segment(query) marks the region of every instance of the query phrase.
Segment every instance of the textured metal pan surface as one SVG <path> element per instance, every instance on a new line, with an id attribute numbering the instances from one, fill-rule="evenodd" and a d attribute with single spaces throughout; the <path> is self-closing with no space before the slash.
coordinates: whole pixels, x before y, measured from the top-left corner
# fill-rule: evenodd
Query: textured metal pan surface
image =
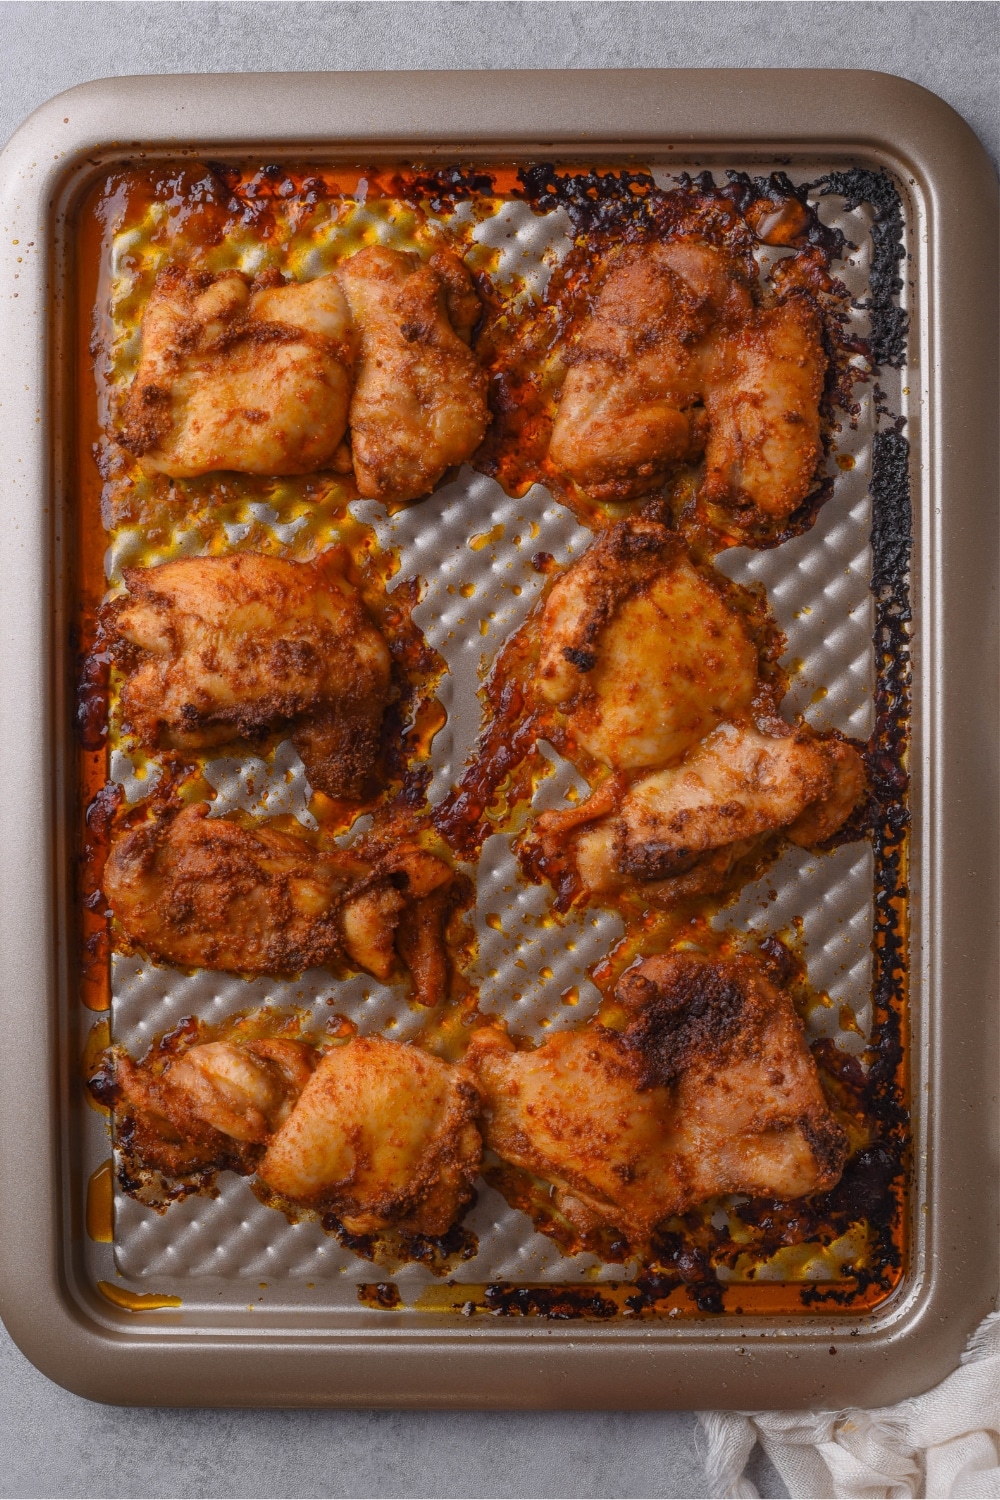
<path id="1" fill-rule="evenodd" d="M 429 802 L 437 805 L 460 777 L 480 730 L 482 682 L 503 643 L 527 617 L 545 582 L 530 560 L 541 550 L 563 567 L 581 555 L 593 536 L 541 484 L 514 500 L 494 481 L 465 467 L 454 483 L 391 517 L 378 502 L 355 501 L 350 509 L 399 560 L 398 580 L 421 578 L 421 597 L 412 618 L 449 669 L 437 692 L 449 718 L 433 742 Z M 873 728 L 873 670 L 869 489 L 873 433 L 879 420 L 870 380 L 855 387 L 858 412 L 843 422 L 828 462 L 835 488 L 812 529 L 766 552 L 735 548 L 716 562 L 736 582 L 763 585 L 788 642 L 785 658 L 793 676 L 787 711 L 865 741 Z M 257 1200 L 247 1182 L 223 1175 L 215 1198 L 193 1198 L 159 1213 L 116 1190 L 113 1266 L 125 1285 L 245 1309 L 248 1299 L 353 1307 L 361 1286 L 389 1273 L 341 1247 L 314 1219 L 292 1223 Z M 524 880 L 507 835 L 490 837 L 476 869 L 476 982 L 481 1012 L 501 1016 L 514 1034 L 542 1042 L 548 1032 L 589 1021 L 601 999 L 587 972 L 607 955 L 624 929 L 616 912 L 591 908 L 551 922 L 552 891 Z M 715 920 L 739 932 L 796 932 L 821 998 L 808 1018 L 810 1036 L 832 1036 L 846 1051 L 862 1051 L 871 1023 L 872 856 L 864 841 L 819 858 L 793 849 Z M 320 1034 L 332 1008 L 364 1033 L 410 1040 L 427 1018 L 399 990 L 363 975 L 341 982 L 318 970 L 291 982 L 181 973 L 141 958 L 113 956 L 112 1038 L 136 1056 L 189 1015 L 211 1024 L 258 1005 L 309 1010 L 307 1026 Z M 482 1181 L 476 1206 L 463 1219 L 479 1250 L 450 1273 L 457 1284 L 617 1281 L 636 1275 L 636 1262 L 606 1266 L 589 1253 L 568 1256 Z M 296 276 L 324 274 L 362 239 L 409 249 L 427 229 L 404 201 L 324 201 L 290 239 L 280 268 Z M 102 284 L 110 305 L 108 376 L 112 389 L 126 387 L 136 360 L 135 321 L 158 265 L 175 251 L 156 234 L 164 211 L 154 202 L 139 229 L 109 227 L 109 267 Z M 525 299 L 543 293 L 553 263 L 569 246 L 565 209 L 540 214 L 514 199 L 474 226 L 473 242 L 500 250 L 491 273 L 501 281 L 517 276 Z M 211 760 L 205 774 L 218 793 L 213 816 L 239 806 L 256 813 L 290 812 L 307 825 L 310 788 L 289 741 L 269 757 Z M 309 555 L 322 520 L 295 506 L 296 481 L 289 482 L 266 504 L 252 500 L 227 505 L 226 547 L 279 543 L 291 555 Z M 850 293 L 848 338 L 868 335 L 871 208 L 832 195 L 819 198 L 822 220 L 855 247 L 834 265 Z M 217 549 L 218 522 L 185 513 L 152 550 L 156 562 Z M 127 523 L 111 529 L 105 564 L 109 589 L 120 588 L 122 567 L 151 555 L 142 529 Z M 552 806 L 587 783 L 552 751 L 552 771 L 534 798 L 535 808 Z M 262 243 L 250 230 L 218 247 L 216 261 L 251 273 L 260 267 Z M 879 371 L 881 409 L 905 416 L 906 367 Z M 392 1272 L 393 1285 L 410 1306 L 435 1277 L 413 1262 Z M 159 772 L 154 759 L 136 783 L 129 759 L 118 749 L 111 769 L 131 797 L 144 795 Z M 815 1282 L 842 1278 L 839 1259 L 817 1246 L 798 1274 Z M 659 186 L 669 187 L 700 163 L 683 160 L 653 167 Z M 814 182 L 831 170 L 829 160 L 798 164 L 795 182 Z M 762 274 L 778 256 L 761 245 Z M 457 217 L 473 218 L 466 202 Z"/>

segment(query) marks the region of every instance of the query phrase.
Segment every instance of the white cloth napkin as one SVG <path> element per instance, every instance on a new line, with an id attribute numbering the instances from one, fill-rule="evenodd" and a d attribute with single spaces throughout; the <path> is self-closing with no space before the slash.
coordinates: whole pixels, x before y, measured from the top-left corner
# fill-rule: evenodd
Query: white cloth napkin
<path id="1" fill-rule="evenodd" d="M 699 1414 L 701 1444 L 713 1497 L 758 1497 L 758 1490 L 743 1474 L 755 1444 L 759 1442 L 780 1475 L 793 1500 L 904 1500 L 920 1496 L 936 1500 L 977 1500 L 1000 1496 L 1000 1313 L 992 1313 L 974 1334 L 958 1369 L 933 1390 L 892 1407 L 873 1410 L 847 1409 L 837 1412 L 704 1412 Z"/>

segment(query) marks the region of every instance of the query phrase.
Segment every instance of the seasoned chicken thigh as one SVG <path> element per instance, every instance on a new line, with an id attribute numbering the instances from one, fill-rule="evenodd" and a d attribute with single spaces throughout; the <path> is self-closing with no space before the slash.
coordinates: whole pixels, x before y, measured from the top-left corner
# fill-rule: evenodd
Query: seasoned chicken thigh
<path id="1" fill-rule="evenodd" d="M 705 453 L 706 472 L 701 492 L 707 500 L 753 506 L 763 514 L 782 519 L 796 509 L 809 492 L 821 453 L 819 414 L 826 362 L 822 349 L 820 319 L 813 305 L 799 296 L 773 307 L 759 310 L 745 327 L 718 340 L 703 395 L 709 430 Z"/>
<path id="2" fill-rule="evenodd" d="M 629 1019 L 621 1032 L 598 1026 L 559 1033 L 536 1050 L 518 1051 L 501 1031 L 491 1028 L 475 1033 L 465 1058 L 484 1094 L 483 1140 L 503 1159 L 551 1182 L 559 1211 L 583 1233 L 607 1225 L 641 1242 L 660 1221 L 718 1194 L 743 1193 L 787 1199 L 827 1190 L 838 1181 L 846 1156 L 847 1141 L 829 1108 L 790 997 L 772 984 L 757 961 L 746 955 L 726 962 L 684 952 L 644 960 L 623 975 L 615 992 Z"/>
<path id="3" fill-rule="evenodd" d="M 233 270 L 216 277 L 170 265 L 159 274 L 143 316 L 139 365 L 122 412 L 121 445 L 138 457 L 145 470 L 184 479 L 219 470 L 268 475 L 302 475 L 331 465 L 345 434 L 351 390 L 353 350 L 349 308 L 335 276 L 253 290 L 246 277 Z"/>
<path id="4" fill-rule="evenodd" d="M 469 1199 L 481 1157 L 481 1140 L 475 1121 L 480 1097 L 466 1068 L 450 1065 L 418 1049 L 380 1038 L 356 1038 L 327 1052 L 306 1085 L 292 1113 L 272 1140 L 257 1172 L 265 1184 L 292 1201 L 333 1213 L 350 1233 L 366 1234 L 393 1227 L 412 1233 L 442 1235 Z"/>
<path id="5" fill-rule="evenodd" d="M 700 403 L 705 382 L 706 337 L 721 319 L 727 327 L 751 317 L 753 306 L 745 276 L 723 252 L 703 243 L 686 240 L 626 247 L 611 254 L 599 274 L 599 285 L 590 316 L 566 356 L 568 368 L 549 448 L 550 461 L 596 500 L 625 500 L 654 492 L 674 465 L 697 457 L 704 447 L 705 425 Z"/>
<path id="6" fill-rule="evenodd" d="M 322 851 L 304 840 L 262 825 L 247 826 L 229 819 L 208 817 L 209 805 L 202 802 L 126 827 L 113 839 L 103 886 L 115 915 L 128 937 L 155 958 L 181 965 L 250 974 L 281 974 L 348 962 L 386 981 L 397 961 L 393 938 L 402 915 L 429 899 L 439 911 L 441 895 L 453 883 L 453 873 L 442 861 L 415 847 L 402 844 L 372 865 L 346 850 Z M 425 970 L 414 976 L 419 1003 L 434 1004 L 443 996 L 427 993 L 420 983 Z M 434 970 L 435 977 L 448 972 L 444 956 Z"/>
<path id="7" fill-rule="evenodd" d="M 551 463 L 595 500 L 628 500 L 655 492 L 673 467 L 705 454 L 706 472 L 701 492 L 709 501 L 753 508 L 768 516 L 785 517 L 807 497 L 820 458 L 819 407 L 826 365 L 819 314 L 804 297 L 795 295 L 772 307 L 756 307 L 745 272 L 721 249 L 690 239 L 630 246 L 613 251 L 599 270 L 591 312 L 565 356 L 568 368 L 548 450 Z"/>
<path id="8" fill-rule="evenodd" d="M 122 1106 L 129 1125 L 123 1135 L 138 1163 L 175 1175 L 213 1165 L 248 1171 L 271 1135 L 283 1125 L 310 1076 L 315 1059 L 312 1047 L 276 1037 L 244 1043 L 211 1042 L 195 1045 L 170 1061 L 163 1071 L 147 1064 L 136 1065 L 125 1053 L 113 1053 L 113 1083 L 117 1103 Z"/>
<path id="9" fill-rule="evenodd" d="M 663 1087 L 639 1092 L 639 1069 L 612 1034 L 596 1028 L 560 1032 L 536 1050 L 517 1051 L 503 1030 L 490 1028 L 476 1031 L 465 1057 L 485 1098 L 482 1125 L 485 1146 L 506 1161 L 552 1183 L 556 1208 L 583 1233 L 607 1225 L 643 1239 L 661 1218 L 676 1211 L 680 1198 L 675 1167 L 667 1153 L 672 1121 L 671 1096 Z"/>
<path id="10" fill-rule="evenodd" d="M 470 458 L 482 441 L 487 426 L 486 377 L 460 333 L 467 338 L 478 313 L 478 300 L 462 263 L 442 252 L 427 263 L 398 250 L 373 245 L 348 258 L 336 271 L 361 337 L 357 381 L 350 407 L 351 444 L 356 481 L 361 496 L 397 503 L 417 499 L 430 492 L 448 469 Z"/>
<path id="11" fill-rule="evenodd" d="M 609 526 L 553 587 L 543 612 L 536 686 L 543 699 L 559 708 L 575 741 L 597 759 L 617 769 L 629 770 L 660 765 L 683 753 L 722 720 L 749 707 L 757 687 L 758 653 L 745 623 L 727 599 L 723 583 L 692 564 L 679 538 L 658 522 L 638 518 Z"/>
<path id="12" fill-rule="evenodd" d="M 381 722 L 391 694 L 389 649 L 332 554 L 306 565 L 253 553 L 218 557 L 186 558 L 150 568 L 124 570 L 129 594 L 105 607 L 104 626 L 127 673 L 122 690 L 122 717 L 146 749 L 198 750 L 288 727 L 315 788 L 337 798 L 362 798 L 378 780 Z"/>
<path id="13" fill-rule="evenodd" d="M 573 866 L 585 893 L 597 898 L 632 889 L 654 904 L 669 906 L 683 897 L 722 889 L 736 863 L 767 837 L 779 831 L 790 841 L 809 846 L 830 837 L 848 817 L 864 791 L 866 780 L 862 758 L 851 745 L 836 739 L 820 740 L 805 728 L 775 737 L 745 723 L 724 723 L 675 766 L 638 779 L 623 794 L 601 789 L 581 807 L 543 814 L 536 823 L 537 836 L 550 859 Z"/>
<path id="14" fill-rule="evenodd" d="M 171 1087 L 187 1099 L 191 1113 L 232 1139 L 261 1142 L 284 1123 L 311 1073 L 314 1059 L 310 1047 L 279 1038 L 257 1040 L 241 1045 L 212 1041 L 191 1047 L 172 1064 L 168 1074 Z"/>
<path id="15" fill-rule="evenodd" d="M 792 823 L 804 809 L 831 791 L 831 779 L 823 746 L 808 734 L 768 737 L 749 725 L 723 724 L 677 767 L 655 773 L 636 782 L 624 800 L 621 814 L 625 827 L 620 859 L 625 869 L 643 878 L 672 872 L 678 862 L 724 844 Z"/>
<path id="16" fill-rule="evenodd" d="M 480 1098 L 472 1076 L 464 1066 L 452 1066 L 421 1050 L 379 1038 L 356 1038 L 322 1053 L 309 1044 L 278 1038 L 198 1044 L 161 1064 L 157 1048 L 139 1065 L 118 1049 L 111 1049 L 91 1084 L 101 1098 L 115 1106 L 118 1141 L 132 1170 L 155 1169 L 175 1177 L 207 1170 L 256 1171 L 262 1183 L 288 1200 L 336 1216 L 350 1233 L 365 1234 L 395 1227 L 410 1234 L 442 1235 L 468 1202 L 481 1159 L 481 1138 L 475 1123 Z"/>

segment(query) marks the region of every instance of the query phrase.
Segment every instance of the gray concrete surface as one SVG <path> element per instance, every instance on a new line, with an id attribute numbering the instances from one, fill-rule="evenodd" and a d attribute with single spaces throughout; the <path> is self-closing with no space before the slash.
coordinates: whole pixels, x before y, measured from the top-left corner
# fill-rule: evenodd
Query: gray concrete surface
<path id="1" fill-rule="evenodd" d="M 913 79 L 941 95 L 969 120 L 997 161 L 1000 156 L 999 7 L 992 3 L 722 3 L 574 3 L 331 3 L 116 3 L 0 3 L 0 51 L 3 85 L 0 101 L 0 134 L 4 139 L 30 110 L 59 90 L 86 79 L 121 74 L 255 70 L 373 68 L 712 66 L 819 66 L 880 69 Z"/>
<path id="2" fill-rule="evenodd" d="M 996 162 L 1000 159 L 1000 10 L 996 4 L 828 3 L 474 3 L 152 3 L 30 3 L 0 3 L 0 139 L 6 140 L 26 114 L 54 93 L 88 79 L 121 74 L 341 68 L 679 66 L 864 66 L 900 74 L 937 92 L 969 120 Z M 56 1388 L 30 1366 L 0 1329 L 0 1496 L 5 1497 L 391 1497 L 604 1497 L 705 1496 L 705 1477 L 695 1446 L 695 1421 L 689 1414 L 480 1414 L 153 1411 L 98 1407 Z M 766 1497 L 784 1494 L 777 1476 L 758 1454 L 753 1476 Z"/>

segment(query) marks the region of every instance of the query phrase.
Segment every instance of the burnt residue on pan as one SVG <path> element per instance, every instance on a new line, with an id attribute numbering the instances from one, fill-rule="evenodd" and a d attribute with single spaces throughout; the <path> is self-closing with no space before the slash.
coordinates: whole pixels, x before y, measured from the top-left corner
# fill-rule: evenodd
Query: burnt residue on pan
<path id="1" fill-rule="evenodd" d="M 450 1276 L 464 1263 L 473 1259 L 479 1251 L 478 1236 L 461 1222 L 454 1223 L 443 1235 L 402 1234 L 391 1229 L 378 1234 L 355 1234 L 347 1231 L 334 1215 L 324 1215 L 321 1219 L 324 1230 L 335 1237 L 343 1247 L 359 1257 L 390 1269 L 417 1262 L 438 1278 Z"/>
<path id="2" fill-rule="evenodd" d="M 373 1283 L 359 1283 L 357 1289 L 359 1302 L 364 1306 L 384 1311 L 398 1310 L 404 1306 L 398 1288 L 395 1283 L 388 1281 Z"/>
<path id="3" fill-rule="evenodd" d="M 823 195 L 837 195 L 844 199 L 850 211 L 866 203 L 875 211 L 871 229 L 872 263 L 869 275 L 869 295 L 858 305 L 869 312 L 871 327 L 868 341 L 872 366 L 901 369 L 905 358 L 909 316 L 897 301 L 903 282 L 898 270 L 904 259 L 902 202 L 897 188 L 887 172 L 856 168 L 848 171 L 830 173 L 811 186 Z"/>

